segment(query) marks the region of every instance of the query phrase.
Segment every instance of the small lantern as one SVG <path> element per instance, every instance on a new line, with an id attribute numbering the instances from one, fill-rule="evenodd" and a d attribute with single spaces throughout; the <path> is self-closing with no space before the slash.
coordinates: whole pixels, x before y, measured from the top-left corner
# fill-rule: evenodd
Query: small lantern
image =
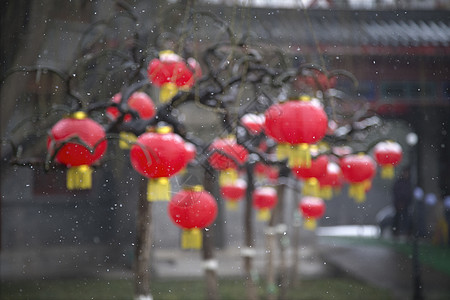
<path id="1" fill-rule="evenodd" d="M 315 229 L 317 225 L 317 219 L 321 218 L 325 212 L 325 204 L 322 199 L 317 197 L 308 196 L 302 198 L 299 204 L 299 209 L 304 218 L 305 218 L 304 225 L 305 228 L 311 230 Z"/>
<path id="2" fill-rule="evenodd" d="M 221 186 L 235 182 L 238 178 L 238 173 L 237 171 L 239 166 L 235 163 L 242 164 L 247 160 L 248 155 L 248 151 L 241 145 L 237 144 L 236 140 L 234 136 L 230 136 L 226 138 L 219 139 L 215 139 L 208 149 L 212 153 L 208 160 L 211 166 L 215 169 L 220 171 L 219 178 L 219 185 Z"/>
<path id="3" fill-rule="evenodd" d="M 217 215 L 218 209 L 216 201 L 211 194 L 206 191 L 204 191 L 202 186 L 194 186 L 193 188 L 182 190 L 173 196 L 168 206 L 168 213 L 173 223 L 183 229 L 181 240 L 181 245 L 183 249 L 200 249 L 202 246 L 202 234 L 200 229 L 209 226 L 215 219 Z"/>
<path id="4" fill-rule="evenodd" d="M 155 85 L 161 88 L 160 93 L 160 101 L 164 103 L 168 101 L 176 95 L 179 89 L 188 90 L 194 85 L 195 79 L 201 76 L 201 70 L 197 61 L 192 58 L 188 59 L 188 64 L 178 55 L 171 50 L 160 51 L 159 58 L 152 59 L 147 69 L 149 80 Z"/>
<path id="5" fill-rule="evenodd" d="M 226 204 L 228 209 L 231 210 L 236 210 L 237 208 L 238 201 L 240 201 L 245 195 L 247 187 L 247 183 L 242 179 L 237 179 L 234 183 L 230 183 L 220 187 L 220 191 L 223 198 L 227 201 Z"/>
<path id="6" fill-rule="evenodd" d="M 90 189 L 92 186 L 92 169 L 90 166 L 99 160 L 103 155 L 107 147 L 107 143 L 105 139 L 105 132 L 102 126 L 88 117 L 85 112 L 78 111 L 59 121 L 51 128 L 47 142 L 47 148 L 50 155 L 54 155 L 56 161 L 67 166 L 69 168 L 67 172 L 66 185 L 69 190 L 80 189 Z"/>
<path id="7" fill-rule="evenodd" d="M 350 185 L 349 192 L 349 196 L 353 198 L 358 202 L 362 202 L 365 201 L 365 195 L 368 188 L 371 184 L 371 180 L 375 174 L 376 170 L 376 165 L 373 159 L 369 156 L 363 153 L 355 155 L 349 155 L 342 158 L 340 162 L 340 166 L 343 174 L 345 178 L 349 181 Z"/>
<path id="8" fill-rule="evenodd" d="M 318 197 L 320 192 L 319 179 L 325 175 L 327 170 L 328 160 L 327 155 L 320 155 L 311 161 L 310 167 L 298 166 L 300 167 L 293 167 L 292 171 L 296 177 L 304 181 L 303 192 L 302 190 L 303 195 L 313 196 Z"/>
<path id="9" fill-rule="evenodd" d="M 271 183 L 273 183 L 277 182 L 279 175 L 279 171 L 277 167 L 273 166 L 267 165 L 261 162 L 259 162 L 255 164 L 255 166 L 254 171 L 257 179 L 261 181 L 267 181 Z"/>
<path id="10" fill-rule="evenodd" d="M 264 127 L 265 119 L 264 115 L 260 115 L 249 113 L 241 117 L 241 122 L 245 128 L 249 131 L 249 133 L 253 135 L 257 135 L 263 131 Z"/>
<path id="11" fill-rule="evenodd" d="M 136 143 L 132 147 L 130 151 L 130 157 L 133 168 L 142 175 L 149 178 L 147 194 L 148 201 L 165 200 L 170 200 L 170 185 L 169 178 L 177 173 L 186 166 L 188 156 L 186 150 L 185 144 L 182 138 L 176 134 L 172 133 L 170 127 L 165 126 L 157 129 L 156 132 L 148 132 L 139 136 Z"/>
<path id="12" fill-rule="evenodd" d="M 252 197 L 252 203 L 254 207 L 258 210 L 257 219 L 262 221 L 266 221 L 270 219 L 271 213 L 270 215 L 270 210 L 275 206 L 278 200 L 277 192 L 275 188 L 267 186 L 263 187 L 259 187 L 254 190 Z"/>
<path id="13" fill-rule="evenodd" d="M 309 145 L 317 142 L 325 136 L 328 124 L 328 119 L 319 101 L 306 96 L 302 96 L 299 101 L 294 100 L 279 104 L 272 105 L 265 113 L 265 128 L 267 135 L 273 138 L 280 143 L 277 149 L 277 154 L 280 159 L 288 158 L 289 167 L 304 166 L 308 167 L 311 163 L 311 157 L 309 149 Z"/>
<path id="14" fill-rule="evenodd" d="M 333 189 L 337 189 L 341 187 L 343 183 L 343 177 L 342 172 L 338 164 L 330 161 L 327 165 L 327 170 L 324 176 L 318 178 L 320 189 L 320 197 L 326 200 L 330 200 L 333 195 Z"/>
<path id="15" fill-rule="evenodd" d="M 394 167 L 398 165 L 401 161 L 403 153 L 401 145 L 396 142 L 392 141 L 385 141 L 377 144 L 374 148 L 374 157 L 377 162 L 381 167 L 381 178 L 388 179 L 392 179 L 395 174 Z"/>
<path id="16" fill-rule="evenodd" d="M 142 92 L 134 92 L 127 101 L 127 105 L 132 109 L 136 111 L 141 119 L 148 120 L 155 116 L 156 112 L 156 109 L 152 100 L 146 93 Z M 133 133 L 129 132 L 120 132 L 120 138 L 119 147 L 122 149 L 129 149 L 131 144 L 135 142 L 137 138 Z M 106 114 L 113 120 L 117 119 L 119 115 L 119 110 L 115 107 L 110 106 L 106 110 Z M 118 93 L 113 96 L 112 102 L 116 103 L 120 103 L 122 97 L 121 93 Z M 132 116 L 129 114 L 124 115 L 124 122 L 128 122 L 132 120 Z"/>

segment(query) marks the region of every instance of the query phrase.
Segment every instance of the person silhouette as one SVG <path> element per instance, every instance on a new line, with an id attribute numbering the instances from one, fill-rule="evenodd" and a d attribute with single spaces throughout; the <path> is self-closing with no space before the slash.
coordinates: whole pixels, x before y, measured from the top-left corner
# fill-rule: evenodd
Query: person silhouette
<path id="1" fill-rule="evenodd" d="M 402 234 L 410 234 L 409 208 L 411 204 L 413 196 L 413 190 L 410 178 L 410 172 L 408 168 L 404 168 L 401 172 L 399 177 L 393 185 L 392 194 L 393 192 L 393 203 L 395 211 L 392 226 L 392 231 L 395 238 Z"/>

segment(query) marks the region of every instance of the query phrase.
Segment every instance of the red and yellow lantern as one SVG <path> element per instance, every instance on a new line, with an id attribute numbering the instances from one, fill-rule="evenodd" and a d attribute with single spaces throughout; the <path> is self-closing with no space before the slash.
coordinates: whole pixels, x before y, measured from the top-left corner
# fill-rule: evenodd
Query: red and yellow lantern
<path id="1" fill-rule="evenodd" d="M 57 162 L 65 165 L 69 168 L 67 172 L 66 181 L 67 188 L 70 190 L 79 189 L 90 189 L 92 186 L 92 170 L 91 165 L 98 161 L 103 155 L 107 148 L 107 143 L 105 139 L 105 132 L 102 126 L 88 117 L 85 112 L 79 111 L 59 121 L 53 126 L 49 134 L 47 144 L 47 148 L 50 155 L 54 156 Z"/>
<path id="2" fill-rule="evenodd" d="M 210 156 L 208 161 L 213 168 L 220 171 L 219 178 L 219 185 L 222 186 L 227 184 L 234 183 L 238 178 L 238 173 L 237 171 L 240 165 L 246 162 L 248 155 L 248 151 L 241 145 L 237 144 L 236 140 L 234 136 L 230 136 L 228 137 L 214 140 L 212 144 L 210 145 L 209 150 L 212 154 Z"/>
<path id="3" fill-rule="evenodd" d="M 294 167 L 293 166 L 292 171 L 296 177 L 304 181 L 303 189 L 302 193 L 306 196 L 313 196 L 318 197 L 320 192 L 319 179 L 325 175 L 327 171 L 328 159 L 326 155 L 320 155 L 311 161 L 311 163 L 309 167 L 302 166 Z"/>
<path id="4" fill-rule="evenodd" d="M 377 144 L 374 148 L 374 156 L 376 161 L 381 167 L 381 177 L 387 179 L 391 179 L 394 177 L 395 173 L 394 167 L 398 165 L 401 162 L 403 154 L 401 145 L 396 142 L 392 141 L 385 141 Z"/>
<path id="5" fill-rule="evenodd" d="M 309 145 L 316 143 L 322 139 L 326 134 L 328 123 L 328 119 L 319 101 L 303 95 L 299 100 L 293 100 L 282 103 L 272 105 L 265 113 L 265 133 L 279 143 L 277 150 L 277 154 L 280 159 L 288 158 L 288 162 L 291 167 L 300 166 L 309 166 L 311 163 L 311 158 Z"/>
<path id="6" fill-rule="evenodd" d="M 182 190 L 173 196 L 168 206 L 168 213 L 173 223 L 183 229 L 181 240 L 181 245 L 183 249 L 200 249 L 202 246 L 202 234 L 200 229 L 207 227 L 214 221 L 217 215 L 218 209 L 216 201 L 211 194 L 206 191 L 204 191 L 202 186 L 195 186 L 192 188 Z"/>
<path id="7" fill-rule="evenodd" d="M 376 165 L 373 159 L 369 156 L 365 154 L 357 154 L 355 155 L 349 155 L 342 158 L 340 162 L 340 166 L 344 177 L 350 184 L 349 192 L 349 196 L 353 198 L 358 202 L 362 202 L 365 201 L 365 196 L 366 192 L 371 185 L 371 180 L 374 176 L 376 172 Z"/>
<path id="8" fill-rule="evenodd" d="M 188 161 L 188 157 L 184 141 L 179 135 L 172 133 L 170 127 L 165 126 L 157 129 L 156 132 L 148 132 L 139 136 L 136 143 L 131 147 L 130 154 L 131 163 L 134 169 L 142 175 L 149 178 L 148 184 L 147 197 L 148 201 L 166 200 L 170 200 L 170 183 L 169 178 L 176 174 L 185 167 Z"/>
<path id="9" fill-rule="evenodd" d="M 228 209 L 231 210 L 235 210 L 237 209 L 238 201 L 242 200 L 245 195 L 247 187 L 247 183 L 242 179 L 237 179 L 234 183 L 230 183 L 220 187 L 220 191 L 223 198 L 227 201 L 226 204 Z"/>
<path id="10" fill-rule="evenodd" d="M 180 56 L 169 50 L 161 51 L 158 58 L 152 59 L 147 69 L 148 76 L 150 80 L 155 86 L 160 87 L 160 102 L 166 102 L 175 96 L 179 89 L 186 90 L 190 89 L 195 84 L 195 79 L 201 77 L 201 71 L 200 66 L 196 60 L 192 58 L 189 59 L 187 64 Z"/>
<path id="11" fill-rule="evenodd" d="M 299 210 L 304 218 L 304 227 L 307 229 L 312 230 L 316 228 L 317 224 L 317 220 L 323 216 L 325 212 L 325 204 L 322 199 L 318 197 L 307 196 L 302 198 L 299 204 Z"/>
<path id="12" fill-rule="evenodd" d="M 330 161 L 327 165 L 327 170 L 324 176 L 318 178 L 320 189 L 320 197 L 326 200 L 332 199 L 334 189 L 338 189 L 342 186 L 343 182 L 343 177 L 342 172 L 338 164 Z"/>
<path id="13" fill-rule="evenodd" d="M 266 221 L 270 219 L 271 213 L 270 214 L 271 209 L 275 206 L 278 201 L 278 198 L 276 189 L 268 186 L 259 187 L 254 190 L 252 197 L 252 202 L 253 206 L 257 209 L 258 213 L 257 214 L 257 219 L 262 221 Z"/>

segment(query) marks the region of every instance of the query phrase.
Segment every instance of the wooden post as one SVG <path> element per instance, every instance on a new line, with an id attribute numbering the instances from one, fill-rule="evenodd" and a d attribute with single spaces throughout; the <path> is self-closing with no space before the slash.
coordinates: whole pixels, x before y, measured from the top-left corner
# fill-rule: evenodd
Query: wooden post
<path id="1" fill-rule="evenodd" d="M 151 300 L 152 298 L 150 291 L 150 261 L 151 253 L 152 233 L 151 204 L 147 199 L 147 179 L 142 176 L 139 185 L 139 197 L 138 202 L 137 223 L 136 240 L 134 272 L 135 278 L 134 287 L 135 291 L 134 300 Z"/>

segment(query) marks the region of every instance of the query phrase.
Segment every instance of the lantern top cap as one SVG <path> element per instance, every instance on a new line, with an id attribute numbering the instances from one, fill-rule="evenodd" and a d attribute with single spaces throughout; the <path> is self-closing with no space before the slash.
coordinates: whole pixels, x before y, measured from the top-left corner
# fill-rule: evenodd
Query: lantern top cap
<path id="1" fill-rule="evenodd" d="M 169 126 L 161 126 L 156 129 L 156 132 L 160 134 L 167 134 L 173 132 L 172 128 Z"/>
<path id="2" fill-rule="evenodd" d="M 159 52 L 159 56 L 161 56 L 169 54 L 173 54 L 175 53 L 171 50 L 163 50 Z"/>
<path id="3" fill-rule="evenodd" d="M 201 185 L 195 185 L 191 186 L 187 186 L 183 187 L 183 190 L 188 191 L 198 192 L 202 192 L 204 191 L 204 187 Z"/>
<path id="4" fill-rule="evenodd" d="M 86 119 L 88 116 L 86 112 L 80 111 L 76 111 L 78 112 L 75 112 L 69 115 L 70 118 L 79 120 Z"/>
<path id="5" fill-rule="evenodd" d="M 299 99 L 301 101 L 306 101 L 304 102 L 311 101 L 311 97 L 308 95 L 301 95 Z"/>

